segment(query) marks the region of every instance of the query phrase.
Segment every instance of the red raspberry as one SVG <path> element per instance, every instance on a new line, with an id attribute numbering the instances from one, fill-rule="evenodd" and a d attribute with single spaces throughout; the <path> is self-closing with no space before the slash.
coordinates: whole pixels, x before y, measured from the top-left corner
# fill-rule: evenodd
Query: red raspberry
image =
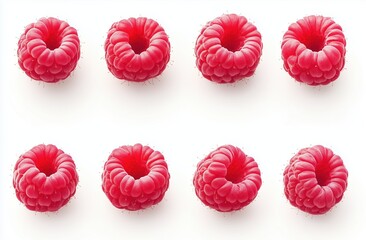
<path id="1" fill-rule="evenodd" d="M 168 188 L 170 175 L 169 176 L 168 167 L 163 155 L 159 151 L 155 151 L 147 146 L 143 146 L 140 144 L 136 144 L 133 146 L 122 146 L 113 150 L 113 151 L 105 164 L 102 176 L 103 184 L 102 186 L 103 190 L 113 205 L 118 208 L 125 209 L 133 211 L 147 208 L 160 202 L 163 198 Z"/>
<path id="2" fill-rule="evenodd" d="M 341 158 L 333 153 L 331 149 L 318 145 L 313 147 L 301 149 L 290 161 L 284 172 L 284 176 L 285 194 L 292 205 L 305 212 L 313 214 L 323 214 L 330 210 L 331 208 L 341 200 L 347 187 L 347 183 L 348 173 Z"/>
<path id="3" fill-rule="evenodd" d="M 38 21 L 27 26 L 24 33 L 21 36 L 18 43 L 18 62 L 23 71 L 30 77 L 35 80 L 39 80 L 52 83 L 62 80 L 68 77 L 75 68 L 80 55 L 80 45 L 77 31 L 66 22 L 55 18 L 43 18 Z"/>
<path id="4" fill-rule="evenodd" d="M 21 155 L 14 168 L 13 185 L 15 189 L 17 198 L 30 210 L 42 212 L 49 211 L 57 211 L 66 204 L 75 193 L 78 180 L 75 164 L 71 157 L 53 145 L 46 145 L 42 144 L 32 148 L 32 149 Z"/>
<path id="5" fill-rule="evenodd" d="M 162 27 L 154 20 L 143 17 L 122 20 L 113 24 L 110 29 L 104 46 L 105 50 L 105 57 L 107 62 L 108 68 L 114 76 L 120 79 L 124 79 L 129 81 L 140 82 L 156 77 L 162 73 L 170 59 L 170 43 L 167 35 Z"/>
<path id="6" fill-rule="evenodd" d="M 284 62 L 284 69 L 296 80 L 311 85 L 326 85 L 338 78 L 345 64 L 346 44 L 345 37 L 340 26 L 334 22 L 331 18 L 319 16 L 308 16 L 290 25 L 288 31 L 284 34 L 283 41 L 281 46 L 282 50 L 282 58 Z"/>
<path id="7" fill-rule="evenodd" d="M 201 32 L 197 39 L 195 48 L 196 64 L 204 77 L 214 82 L 221 83 L 232 83 L 246 77 L 252 76 L 259 62 L 262 51 L 262 46 L 261 35 L 253 24 L 247 21 L 245 17 L 234 14 L 228 14 L 217 18 L 210 22 L 208 22 Z"/>
<path id="8" fill-rule="evenodd" d="M 261 186 L 261 180 L 260 171 L 257 164 L 252 157 L 246 156 L 242 150 L 231 145 L 226 145 L 220 147 L 211 153 L 198 164 L 196 173 L 195 173 L 193 182 L 196 194 L 201 201 L 206 205 L 221 212 L 227 212 L 241 209 L 254 200 Z"/>

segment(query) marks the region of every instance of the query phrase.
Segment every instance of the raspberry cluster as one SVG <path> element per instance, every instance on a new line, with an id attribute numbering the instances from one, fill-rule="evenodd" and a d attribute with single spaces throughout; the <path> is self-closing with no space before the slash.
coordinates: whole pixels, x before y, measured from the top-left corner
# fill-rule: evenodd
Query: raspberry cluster
<path id="1" fill-rule="evenodd" d="M 256 27 L 244 17 L 234 14 L 226 14 L 207 23 L 201 31 L 195 45 L 196 65 L 204 77 L 216 83 L 231 83 L 253 75 L 259 63 L 263 48 L 261 36 Z M 296 80 L 311 85 L 326 85 L 338 78 L 345 63 L 346 41 L 341 27 L 330 18 L 319 16 L 308 16 L 290 25 L 284 36 L 281 47 L 285 70 Z M 102 176 L 102 188 L 109 200 L 115 207 L 133 211 L 147 208 L 160 202 L 168 189 L 170 176 L 166 161 L 161 153 L 141 144 L 122 146 L 113 150 L 105 164 Z M 118 78 L 136 82 L 142 82 L 161 74 L 170 60 L 170 42 L 164 30 L 156 21 L 143 17 L 122 20 L 113 24 L 109 30 L 104 46 L 107 65 L 112 74 Z M 79 179 L 73 159 L 55 146 L 41 144 L 21 155 L 14 167 L 13 185 L 18 199 L 30 210 L 43 212 L 48 211 L 56 211 L 65 205 L 75 193 Z M 224 145 L 213 151 L 198 164 L 193 181 L 196 195 L 206 205 L 218 211 L 227 212 L 241 209 L 249 204 L 255 199 L 262 184 L 261 174 L 257 164 L 253 158 L 248 156 L 240 149 L 231 145 Z M 326 147 L 318 145 L 313 147 L 301 149 L 290 161 L 283 174 L 285 195 L 293 206 L 312 214 L 324 214 L 340 201 L 347 187 L 348 172 L 341 158 Z M 67 78 L 75 68 L 80 55 L 80 44 L 77 31 L 64 21 L 52 17 L 41 19 L 35 23 L 28 25 L 18 41 L 18 62 L 23 71 L 33 79 L 53 83 Z"/>

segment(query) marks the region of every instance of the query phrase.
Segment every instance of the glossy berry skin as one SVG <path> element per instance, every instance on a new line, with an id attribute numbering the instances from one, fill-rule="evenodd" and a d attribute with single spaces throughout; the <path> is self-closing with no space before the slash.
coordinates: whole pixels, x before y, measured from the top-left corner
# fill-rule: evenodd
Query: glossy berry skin
<path id="1" fill-rule="evenodd" d="M 344 193 L 347 187 L 348 172 L 344 165 L 342 160 L 339 156 L 334 154 L 331 149 L 319 145 L 302 149 L 291 159 L 289 164 L 286 168 L 283 175 L 285 195 L 292 205 L 307 213 L 314 214 L 323 214 L 327 212 L 342 199 Z"/>
<path id="2" fill-rule="evenodd" d="M 296 80 L 312 86 L 319 85 L 326 85 L 334 81 L 339 77 L 340 73 L 343 68 L 345 63 L 346 45 L 346 40 L 341 27 L 330 18 L 321 16 L 308 16 L 290 25 L 287 32 L 284 35 L 281 47 L 282 51 L 282 58 L 284 62 L 284 69 Z"/>
<path id="3" fill-rule="evenodd" d="M 68 203 L 71 197 L 74 196 L 78 182 L 78 173 L 77 175 L 75 164 L 72 158 L 54 145 L 46 145 L 42 144 L 32 148 L 32 149 L 21 155 L 14 168 L 13 183 L 17 198 L 30 210 L 41 212 L 51 212 L 56 211 Z"/>
<path id="4" fill-rule="evenodd" d="M 113 150 L 106 163 L 105 164 L 102 176 L 102 188 L 106 195 L 113 205 L 117 208 L 133 211 L 144 209 L 156 204 L 162 200 L 168 188 L 170 175 L 168 171 L 168 167 L 163 155 L 159 152 L 154 150 L 147 146 L 143 146 L 140 144 L 136 144 L 132 146 L 122 146 Z"/>
<path id="5" fill-rule="evenodd" d="M 18 50 L 17 52 L 19 65 L 26 74 L 33 79 L 50 83 L 54 83 L 67 78 L 75 68 L 80 57 L 80 41 L 76 29 L 70 26 L 67 22 L 51 17 L 49 18 L 43 18 L 38 21 L 27 26 L 24 33 L 21 36 L 18 42 Z"/>
<path id="6" fill-rule="evenodd" d="M 209 80 L 218 83 L 232 83 L 242 79 L 253 75 L 259 63 L 262 52 L 263 43 L 262 45 L 261 35 L 255 26 L 247 20 L 244 16 L 240 16 L 235 14 L 227 14 L 213 20 L 205 25 L 201 31 L 196 41 L 195 49 L 196 61 L 196 65 L 204 77 Z"/>
<path id="7" fill-rule="evenodd" d="M 162 27 L 154 20 L 143 17 L 131 18 L 122 20 L 113 24 L 108 32 L 107 38 L 104 45 L 106 62 L 109 70 L 117 78 L 135 82 L 142 82 L 160 75 L 164 70 L 170 59 L 170 44 L 168 36 Z"/>
<path id="8" fill-rule="evenodd" d="M 199 162 L 194 177 L 193 182 L 196 194 L 201 201 L 206 205 L 220 212 L 228 212 L 241 209 L 246 206 L 254 200 L 262 184 L 260 172 L 257 164 L 252 157 L 246 156 L 242 150 L 231 145 L 224 145 L 213 151 L 205 158 Z"/>

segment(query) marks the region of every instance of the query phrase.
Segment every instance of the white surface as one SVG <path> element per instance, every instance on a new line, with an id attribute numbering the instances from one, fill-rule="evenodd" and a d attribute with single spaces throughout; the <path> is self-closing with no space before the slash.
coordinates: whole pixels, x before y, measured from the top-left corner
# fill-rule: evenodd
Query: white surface
<path id="1" fill-rule="evenodd" d="M 0 239 L 203 239 L 326 239 L 366 239 L 365 221 L 366 217 L 365 159 L 364 148 L 366 101 L 364 97 L 366 90 L 363 68 L 365 55 L 365 7 L 362 1 L 234 1 L 73 1 L 32 1 L 1 1 L 0 76 L 0 139 Z M 222 14 L 232 12 L 244 15 L 257 26 L 263 37 L 264 48 L 261 61 L 254 77 L 232 85 L 218 85 L 203 79 L 195 66 L 194 44 L 200 30 L 205 23 Z M 330 16 L 343 27 L 347 40 L 346 66 L 338 80 L 327 87 L 310 87 L 297 83 L 283 70 L 280 49 L 281 39 L 289 24 L 302 17 L 311 14 Z M 156 207 L 140 212 L 127 212 L 116 209 L 108 201 L 101 188 L 101 174 L 104 162 L 114 147 L 137 142 L 147 144 L 163 153 L 169 165 L 171 176 L 170 187 L 163 201 Z M 104 59 L 103 45 L 107 31 L 113 22 L 133 16 L 145 16 L 155 19 L 163 26 L 170 37 L 172 47 L 171 60 L 167 69 L 157 80 L 143 84 L 122 83 L 108 72 Z M 80 180 L 76 195 L 66 207 L 54 214 L 31 213 L 16 199 L 12 185 L 12 170 L 18 156 L 38 143 L 53 143 L 72 155 L 77 164 Z M 203 206 L 195 195 L 192 183 L 196 163 L 215 147 L 228 143 L 242 147 L 245 153 L 255 158 L 262 172 L 263 185 L 256 200 L 244 210 L 229 214 L 222 214 Z M 342 201 L 328 214 L 321 216 L 310 216 L 290 206 L 283 193 L 282 173 L 291 156 L 301 148 L 321 143 L 331 148 L 342 157 L 349 171 L 349 186 Z M 67 21 L 78 30 L 81 41 L 81 58 L 72 77 L 59 84 L 45 84 L 33 81 L 25 75 L 17 65 L 17 41 L 25 26 L 43 16 L 54 16 Z"/>

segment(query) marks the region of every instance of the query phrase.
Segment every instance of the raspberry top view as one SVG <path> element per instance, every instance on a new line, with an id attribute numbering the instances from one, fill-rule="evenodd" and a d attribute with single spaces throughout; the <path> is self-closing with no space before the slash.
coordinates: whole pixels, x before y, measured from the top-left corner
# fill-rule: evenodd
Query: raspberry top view
<path id="1" fill-rule="evenodd" d="M 108 35 L 104 45 L 105 51 L 105 56 L 108 68 L 113 75 L 119 79 L 137 82 L 142 82 L 152 78 L 156 77 L 162 73 L 166 67 L 170 59 L 170 44 L 168 36 L 163 28 L 154 20 L 143 17 L 135 18 L 124 19 L 113 24 L 108 32 Z"/>
<path id="2" fill-rule="evenodd" d="M 159 151 L 155 151 L 150 147 L 139 144 L 132 145 L 122 146 L 113 150 L 105 164 L 102 176 L 102 188 L 108 198 L 115 207 L 132 211 L 134 211 L 147 208 L 160 202 L 163 198 L 169 186 L 170 173 L 169 175 L 168 167 L 163 155 Z"/>
<path id="3" fill-rule="evenodd" d="M 69 202 L 70 198 L 74 196 L 79 179 L 76 171 L 76 167 L 74 162 L 70 155 L 66 154 L 55 146 L 41 144 L 34 147 L 20 156 L 14 167 L 13 186 L 14 186 L 17 198 L 30 210 L 41 212 L 53 212 L 58 210 Z"/>
<path id="4" fill-rule="evenodd" d="M 342 198 L 347 187 L 348 172 L 341 158 L 330 149 L 320 145 L 317 145 L 312 147 L 302 149 L 292 157 L 289 164 L 284 171 L 283 177 L 285 188 L 285 194 L 292 205 L 305 212 L 312 214 L 324 214 L 333 208 Z"/>
<path id="5" fill-rule="evenodd" d="M 287 32 L 283 35 L 282 50 L 282 58 L 284 62 L 284 69 L 296 80 L 313 86 L 318 85 L 326 85 L 334 81 L 339 77 L 340 73 L 343 68 L 345 63 L 346 45 L 346 40 L 341 27 L 330 18 L 321 16 L 308 16 L 290 25 Z"/>
<path id="6" fill-rule="evenodd" d="M 259 63 L 263 45 L 261 39 L 261 35 L 255 26 L 247 20 L 244 16 L 240 16 L 235 14 L 226 14 L 211 21 L 206 24 L 201 31 L 196 41 L 195 49 L 196 61 L 196 65 L 206 79 L 218 83 L 232 83 L 242 79 L 253 75 Z"/>
<path id="7" fill-rule="evenodd" d="M 193 182 L 197 197 L 207 206 L 221 212 L 229 212 L 239 210 L 251 203 L 255 199 L 262 184 L 260 171 L 257 164 L 252 157 L 246 156 L 241 149 L 230 145 L 224 145 L 211 152 L 208 156 L 198 163 Z"/>
<path id="8" fill-rule="evenodd" d="M 28 25 L 18 41 L 18 51 L 17 51 L 19 67 L 32 79 L 50 83 L 54 83 L 67 78 L 75 68 L 80 57 L 80 43 L 77 31 L 66 22 L 55 18 L 52 17 L 48 18 L 43 18 L 34 23 Z"/>

